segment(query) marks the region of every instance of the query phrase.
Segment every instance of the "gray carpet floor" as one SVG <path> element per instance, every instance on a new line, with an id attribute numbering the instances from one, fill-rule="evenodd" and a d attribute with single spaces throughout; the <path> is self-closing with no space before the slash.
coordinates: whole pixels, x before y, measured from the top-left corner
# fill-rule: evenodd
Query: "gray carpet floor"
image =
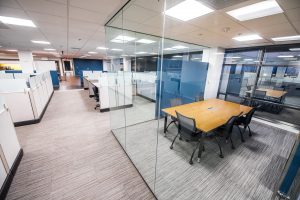
<path id="1" fill-rule="evenodd" d="M 171 127 L 166 137 L 164 137 L 163 130 L 163 121 L 159 120 L 159 129 L 157 129 L 158 125 L 158 121 L 151 121 L 130 126 L 114 130 L 114 134 L 121 140 L 125 147 L 127 153 L 151 188 L 155 193 L 158 199 L 167 199 L 190 200 L 194 199 L 209 200 L 267 200 L 271 198 L 296 138 L 295 134 L 284 130 L 272 127 L 253 121 L 251 127 L 254 135 L 250 138 L 246 133 L 246 142 L 242 144 L 236 128 L 234 131 L 234 141 L 236 149 L 232 150 L 229 145 L 223 140 L 222 145 L 225 157 L 223 159 L 218 156 L 218 150 L 217 146 L 212 140 L 205 143 L 206 150 L 202 155 L 201 162 L 197 163 L 195 158 L 193 166 L 188 163 L 194 145 L 186 142 L 178 140 L 175 142 L 174 149 L 170 150 L 169 146 L 177 131 L 175 126 Z M 157 164 L 155 170 L 156 156 L 157 150 Z"/>
<path id="2" fill-rule="evenodd" d="M 110 131 L 109 113 L 100 113 L 94 110 L 95 100 L 88 98 L 88 91 L 80 90 L 70 90 L 68 91 L 55 91 L 55 92 L 42 121 L 38 124 L 25 126 L 16 128 L 18 137 L 21 145 L 24 151 L 24 155 L 8 193 L 7 200 L 46 200 L 50 199 L 57 200 L 64 199 L 75 200 L 79 199 L 86 200 L 101 199 L 99 200 L 132 199 L 155 199 L 152 194 L 114 137 Z"/>

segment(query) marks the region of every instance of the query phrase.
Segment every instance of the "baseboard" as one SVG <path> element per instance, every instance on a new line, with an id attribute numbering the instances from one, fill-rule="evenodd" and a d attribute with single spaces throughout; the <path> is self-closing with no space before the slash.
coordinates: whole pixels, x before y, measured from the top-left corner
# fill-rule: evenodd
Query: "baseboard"
<path id="1" fill-rule="evenodd" d="M 59 90 L 60 86 L 58 84 L 57 86 L 53 86 L 54 91 L 55 90 Z"/>
<path id="2" fill-rule="evenodd" d="M 88 90 L 90 88 L 84 88 L 84 90 Z"/>
<path id="3" fill-rule="evenodd" d="M 136 96 L 139 96 L 143 98 L 152 102 L 156 102 L 157 101 L 145 96 L 138 93 L 137 92 Z"/>
<path id="4" fill-rule="evenodd" d="M 90 98 L 94 97 L 96 95 L 89 95 Z"/>
<path id="5" fill-rule="evenodd" d="M 3 184 L 0 191 L 0 199 L 5 199 L 10 187 L 17 170 L 23 156 L 23 152 L 22 148 L 21 148 L 12 166 L 12 167 Z"/>
<path id="6" fill-rule="evenodd" d="M 17 127 L 27 125 L 33 124 L 40 123 L 40 122 L 42 119 L 50 102 L 50 100 L 51 100 L 54 93 L 54 91 L 53 91 L 48 101 L 41 114 L 39 118 L 37 119 L 30 120 L 18 122 L 14 122 L 14 126 Z"/>
<path id="7" fill-rule="evenodd" d="M 133 107 L 133 104 L 127 104 L 129 105 L 120 106 L 111 108 L 107 108 L 101 109 L 100 107 L 100 112 L 105 112 L 117 110 L 127 108 Z"/>

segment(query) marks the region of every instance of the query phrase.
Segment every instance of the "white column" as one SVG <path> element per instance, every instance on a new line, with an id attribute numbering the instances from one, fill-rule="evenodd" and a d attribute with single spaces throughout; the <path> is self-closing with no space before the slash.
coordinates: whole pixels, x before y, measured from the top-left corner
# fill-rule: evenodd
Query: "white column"
<path id="1" fill-rule="evenodd" d="M 33 59 L 32 52 L 28 51 L 18 51 L 19 62 L 22 69 L 22 72 L 25 73 L 33 73 L 34 71 L 34 64 Z"/>
<path id="2" fill-rule="evenodd" d="M 223 62 L 224 56 L 224 49 L 218 48 L 211 48 L 207 49 L 203 50 L 202 62 L 208 62 L 209 64 L 205 88 L 204 97 L 206 99 L 212 98 L 216 98 L 217 96 L 219 85 L 222 69 Z"/>

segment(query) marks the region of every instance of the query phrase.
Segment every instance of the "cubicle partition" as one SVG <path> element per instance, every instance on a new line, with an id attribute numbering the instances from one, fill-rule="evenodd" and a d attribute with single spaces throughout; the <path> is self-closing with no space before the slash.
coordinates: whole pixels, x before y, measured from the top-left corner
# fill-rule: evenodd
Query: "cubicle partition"
<path id="1" fill-rule="evenodd" d="M 14 79 L 0 79 L 0 97 L 5 99 L 6 103 L 9 107 L 12 118 L 15 125 L 24 125 L 39 122 L 41 119 L 49 101 L 53 93 L 53 87 L 50 72 L 44 72 L 44 73 L 32 75 L 24 74 L 19 76 L 20 78 L 15 77 Z"/>
<path id="2" fill-rule="evenodd" d="M 0 199 L 4 199 L 7 193 L 12 180 L 23 154 L 23 152 L 18 141 L 15 129 L 12 120 L 9 107 L 5 100 L 0 96 Z"/>

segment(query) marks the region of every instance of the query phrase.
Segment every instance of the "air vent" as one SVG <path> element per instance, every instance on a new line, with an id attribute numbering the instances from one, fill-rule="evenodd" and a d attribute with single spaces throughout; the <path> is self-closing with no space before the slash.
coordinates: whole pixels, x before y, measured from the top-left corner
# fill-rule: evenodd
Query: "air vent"
<path id="1" fill-rule="evenodd" d="M 71 49 L 76 50 L 80 50 L 82 48 L 76 47 L 71 47 Z"/>
<path id="2" fill-rule="evenodd" d="M 0 29 L 11 29 L 9 27 L 1 22 L 0 23 Z"/>

